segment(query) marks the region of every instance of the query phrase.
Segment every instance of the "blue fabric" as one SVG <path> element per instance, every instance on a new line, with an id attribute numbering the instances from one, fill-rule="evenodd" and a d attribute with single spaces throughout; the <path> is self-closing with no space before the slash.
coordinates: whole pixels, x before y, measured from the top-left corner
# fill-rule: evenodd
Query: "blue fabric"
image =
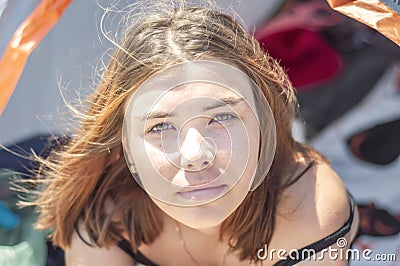
<path id="1" fill-rule="evenodd" d="M 30 159 L 33 151 L 37 154 L 43 157 L 47 157 L 51 150 L 57 148 L 60 144 L 63 145 L 68 141 L 68 137 L 62 137 L 50 135 L 41 135 L 31 137 L 14 145 L 10 145 L 5 148 L 0 150 L 0 168 L 8 169 L 18 173 L 26 178 L 31 176 L 31 172 L 36 166 L 34 162 Z M 38 232 L 36 233 L 42 235 L 34 237 L 38 242 L 42 253 L 47 249 L 47 258 L 45 257 L 45 262 L 41 259 L 38 265 L 55 266 L 64 266 L 64 251 L 61 249 L 52 245 L 52 243 L 45 241 L 44 233 Z M 1 229 L 9 234 L 15 231 L 15 232 L 26 223 L 26 214 L 23 218 L 14 217 L 17 213 L 8 207 L 2 208 L 0 204 L 0 215 L 1 219 L 0 223 L 5 224 L 0 227 L 0 233 L 2 232 Z M 19 253 L 22 250 L 27 251 L 31 251 L 31 247 L 36 248 L 36 244 L 32 246 L 29 242 L 24 241 L 19 245 L 13 245 L 16 243 L 2 243 L 5 250 L 14 250 Z M 26 265 L 22 263 L 33 265 L 37 262 L 32 263 L 31 257 L 23 256 L 20 258 L 26 260 L 23 262 L 19 261 L 20 265 Z M 31 215 L 33 211 L 24 210 Z M 17 226 L 11 229 L 12 225 L 16 225 Z M 0 235 L 0 240 L 5 238 Z M 32 222 L 30 220 L 29 225 L 31 226 Z"/>

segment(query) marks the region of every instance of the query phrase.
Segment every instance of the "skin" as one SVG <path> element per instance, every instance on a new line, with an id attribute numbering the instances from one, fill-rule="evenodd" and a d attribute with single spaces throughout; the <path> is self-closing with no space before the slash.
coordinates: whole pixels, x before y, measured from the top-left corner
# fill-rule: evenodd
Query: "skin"
<path id="1" fill-rule="evenodd" d="M 246 196 L 257 166 L 259 135 L 257 119 L 246 99 L 252 99 L 251 88 L 247 89 L 247 95 L 240 96 L 226 88 L 212 84 L 193 83 L 168 92 L 154 105 L 149 105 L 153 101 L 156 88 L 150 88 L 135 101 L 132 110 L 125 115 L 133 118 L 126 119 L 135 121 L 129 127 L 127 135 L 131 137 L 129 149 L 133 152 L 131 157 L 141 162 L 136 167 L 145 189 L 151 196 L 155 204 L 172 218 L 190 227 L 199 229 L 213 227 L 220 224 L 239 206 Z M 218 187 L 225 186 L 223 194 L 203 200 L 190 200 L 180 199 L 181 191 L 192 190 L 199 190 L 206 187 Z M 171 113 L 172 115 L 165 118 L 148 119 L 142 125 L 137 117 L 143 117 L 143 105 L 154 106 L 149 112 Z M 238 99 L 234 104 L 224 104 L 223 99 Z M 207 106 L 216 107 L 211 109 L 204 111 Z"/>

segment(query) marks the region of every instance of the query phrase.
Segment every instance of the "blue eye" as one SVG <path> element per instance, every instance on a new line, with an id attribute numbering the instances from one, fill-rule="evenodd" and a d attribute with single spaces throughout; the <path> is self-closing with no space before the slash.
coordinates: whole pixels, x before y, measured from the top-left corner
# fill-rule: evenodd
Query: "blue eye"
<path id="1" fill-rule="evenodd" d="M 166 130 L 172 129 L 175 128 L 171 125 L 167 123 L 160 123 L 156 125 L 151 128 L 148 132 L 151 133 L 156 133 L 156 134 Z"/>
<path id="2" fill-rule="evenodd" d="M 236 116 L 235 116 L 231 114 L 225 113 L 221 113 L 223 114 L 218 114 L 213 117 L 211 121 L 212 122 L 216 122 L 218 123 L 234 119 L 236 119 Z"/>

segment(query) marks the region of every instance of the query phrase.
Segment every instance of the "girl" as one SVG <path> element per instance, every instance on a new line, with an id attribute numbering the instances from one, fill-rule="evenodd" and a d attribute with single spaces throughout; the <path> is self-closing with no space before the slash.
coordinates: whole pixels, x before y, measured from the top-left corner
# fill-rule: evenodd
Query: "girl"
<path id="1" fill-rule="evenodd" d="M 347 265 L 346 251 L 354 237 L 357 227 L 357 215 L 354 205 L 339 177 L 333 172 L 324 158 L 311 148 L 294 140 L 291 135 L 291 124 L 296 104 L 293 88 L 278 63 L 264 53 L 255 39 L 233 18 L 213 8 L 198 7 L 182 4 L 154 7 L 133 22 L 116 48 L 95 93 L 89 97 L 87 110 L 70 142 L 44 160 L 38 175 L 46 185 L 35 202 L 40 212 L 38 227 L 53 229 L 52 238 L 55 244 L 66 249 L 66 265 L 131 265 L 138 262 L 147 265 L 291 265 L 299 262 L 304 264 Z M 336 251 L 337 256 L 329 256 L 328 249 Z"/>

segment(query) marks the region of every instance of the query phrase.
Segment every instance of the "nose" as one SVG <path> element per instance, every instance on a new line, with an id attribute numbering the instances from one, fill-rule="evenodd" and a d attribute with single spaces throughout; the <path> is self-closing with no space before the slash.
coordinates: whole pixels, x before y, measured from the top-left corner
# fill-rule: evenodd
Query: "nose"
<path id="1" fill-rule="evenodd" d="M 213 162 L 215 155 L 215 146 L 213 142 L 208 138 L 204 138 L 202 134 L 196 129 L 191 127 L 187 130 L 186 134 L 182 136 L 183 140 L 180 149 L 181 156 L 180 160 L 182 168 L 189 171 L 199 171 L 210 166 Z"/>

